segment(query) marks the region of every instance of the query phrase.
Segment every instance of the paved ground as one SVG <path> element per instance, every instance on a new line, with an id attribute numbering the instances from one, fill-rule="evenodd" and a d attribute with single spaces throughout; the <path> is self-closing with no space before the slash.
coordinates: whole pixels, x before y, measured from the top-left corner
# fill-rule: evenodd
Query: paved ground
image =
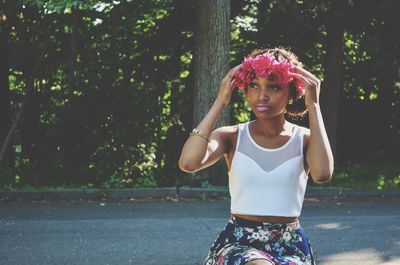
<path id="1" fill-rule="evenodd" d="M 106 265 L 140 264 L 175 265 L 192 265 L 201 264 L 213 240 L 224 226 L 228 216 L 229 203 L 223 200 L 209 201 L 173 201 L 92 202 L 37 202 L 33 203 L 21 202 L 0 203 L 0 264 L 9 265 L 91 264 Z M 384 201 L 380 200 L 341 202 L 306 200 L 301 221 L 303 227 L 310 237 L 319 265 L 365 265 L 380 264 L 389 265 L 400 264 L 400 211 L 399 200 Z"/>

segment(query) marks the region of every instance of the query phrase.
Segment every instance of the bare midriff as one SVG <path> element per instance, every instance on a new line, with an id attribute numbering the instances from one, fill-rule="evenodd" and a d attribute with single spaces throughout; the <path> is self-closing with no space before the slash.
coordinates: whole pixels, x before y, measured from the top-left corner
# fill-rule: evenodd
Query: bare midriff
<path id="1" fill-rule="evenodd" d="M 261 222 L 272 223 L 280 223 L 284 224 L 293 223 L 298 221 L 298 218 L 296 217 L 291 217 L 271 216 L 261 216 L 249 215 L 235 214 L 231 214 L 239 218 L 251 221 Z"/>

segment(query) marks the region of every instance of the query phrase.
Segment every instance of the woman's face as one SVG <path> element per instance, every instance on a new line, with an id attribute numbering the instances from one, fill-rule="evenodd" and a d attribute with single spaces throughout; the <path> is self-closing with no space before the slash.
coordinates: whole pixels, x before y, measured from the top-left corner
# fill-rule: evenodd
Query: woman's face
<path id="1" fill-rule="evenodd" d="M 276 83 L 277 82 L 270 81 L 265 78 L 255 78 L 247 87 L 247 92 L 245 93 L 252 110 L 257 117 L 262 118 L 271 118 L 279 115 L 283 115 L 285 111 L 288 101 L 290 97 L 289 86 L 288 84 L 284 85 Z"/>

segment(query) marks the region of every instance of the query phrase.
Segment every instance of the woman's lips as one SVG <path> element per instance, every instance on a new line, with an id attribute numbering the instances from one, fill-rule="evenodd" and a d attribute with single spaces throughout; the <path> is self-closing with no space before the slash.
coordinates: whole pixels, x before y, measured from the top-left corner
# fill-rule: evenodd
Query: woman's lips
<path id="1" fill-rule="evenodd" d="M 261 112 L 267 111 L 271 108 L 267 105 L 263 104 L 257 104 L 256 107 L 257 110 Z"/>

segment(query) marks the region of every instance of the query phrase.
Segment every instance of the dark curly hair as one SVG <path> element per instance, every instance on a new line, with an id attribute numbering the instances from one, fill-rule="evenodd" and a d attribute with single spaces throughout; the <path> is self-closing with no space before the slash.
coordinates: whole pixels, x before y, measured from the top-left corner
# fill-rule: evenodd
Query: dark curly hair
<path id="1" fill-rule="evenodd" d="M 287 48 L 278 47 L 276 48 L 256 49 L 252 51 L 247 57 L 255 57 L 258 55 L 266 53 L 270 53 L 274 55 L 277 61 L 281 61 L 281 60 L 285 59 L 292 64 L 299 67 L 303 67 L 303 64 L 299 60 L 297 56 Z M 289 85 L 290 95 L 291 93 L 291 99 L 293 99 L 293 104 L 287 105 L 286 109 L 287 111 L 287 115 L 295 118 L 304 116 L 307 110 L 304 97 L 301 97 L 298 93 L 295 86 L 295 79 Z M 247 88 L 246 91 L 247 93 Z"/>

